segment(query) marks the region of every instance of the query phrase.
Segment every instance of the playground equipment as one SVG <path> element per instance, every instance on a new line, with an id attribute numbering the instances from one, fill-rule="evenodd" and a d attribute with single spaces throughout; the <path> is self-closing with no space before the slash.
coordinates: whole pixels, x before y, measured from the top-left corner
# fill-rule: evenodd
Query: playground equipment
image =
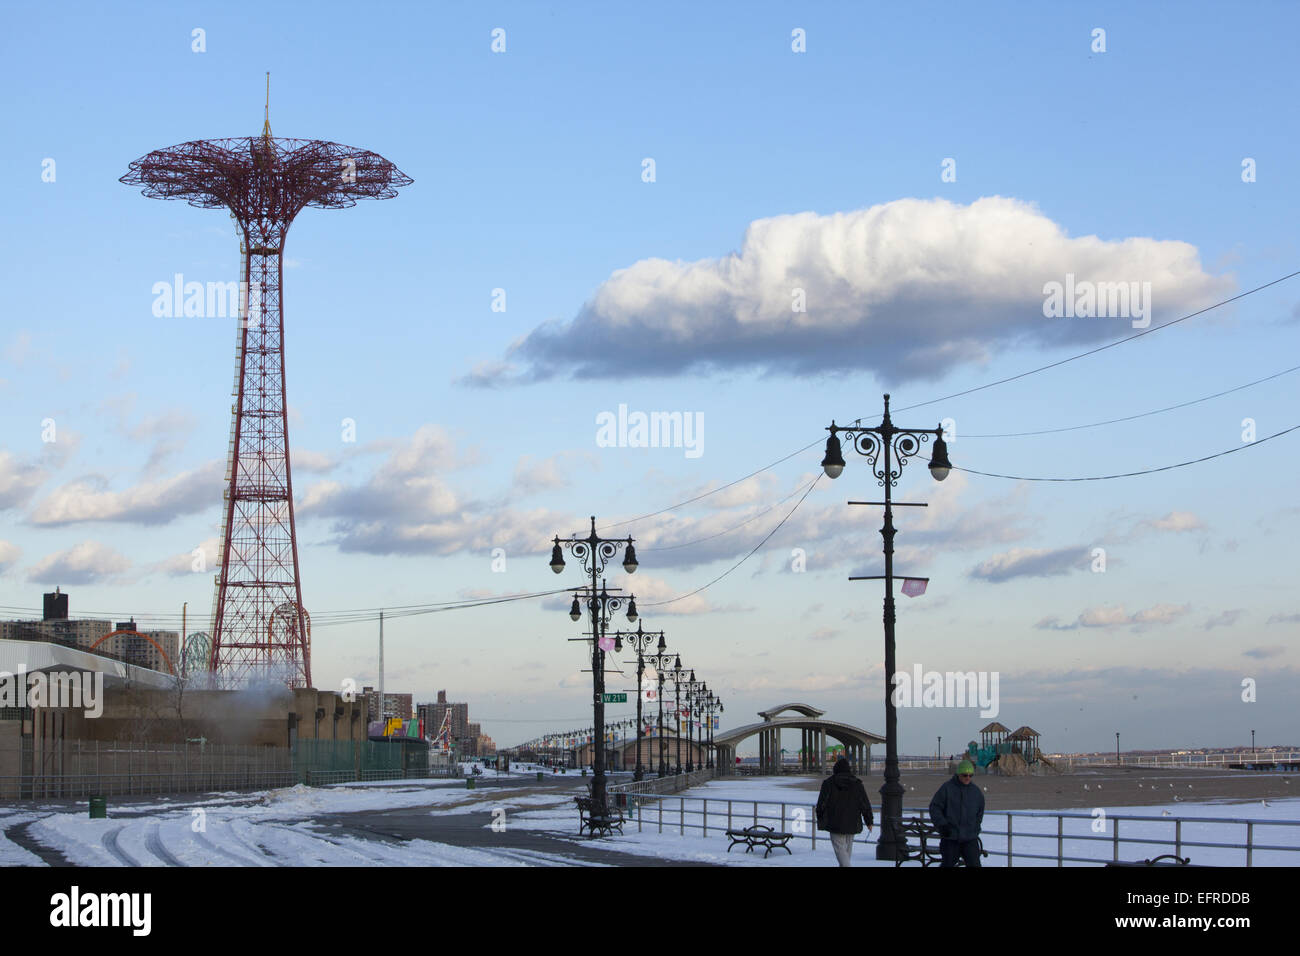
<path id="1" fill-rule="evenodd" d="M 1059 772 L 1058 768 L 1042 755 L 1039 745 L 1039 733 L 1026 725 L 1012 731 L 996 721 L 981 730 L 981 742 L 969 742 L 966 756 L 978 768 L 1013 775 L 1028 773 L 1043 769 Z"/>

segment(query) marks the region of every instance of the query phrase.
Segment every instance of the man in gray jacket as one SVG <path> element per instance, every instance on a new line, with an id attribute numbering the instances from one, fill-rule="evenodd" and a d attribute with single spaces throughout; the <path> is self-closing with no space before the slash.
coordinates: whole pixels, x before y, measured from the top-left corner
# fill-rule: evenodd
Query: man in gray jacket
<path id="1" fill-rule="evenodd" d="M 969 867 L 981 867 L 979 835 L 985 806 L 985 799 L 980 788 L 972 783 L 974 766 L 970 760 L 963 759 L 958 765 L 956 775 L 941 786 L 932 799 L 929 809 L 931 820 L 940 833 L 940 850 L 943 867 L 955 867 L 959 858 Z"/>

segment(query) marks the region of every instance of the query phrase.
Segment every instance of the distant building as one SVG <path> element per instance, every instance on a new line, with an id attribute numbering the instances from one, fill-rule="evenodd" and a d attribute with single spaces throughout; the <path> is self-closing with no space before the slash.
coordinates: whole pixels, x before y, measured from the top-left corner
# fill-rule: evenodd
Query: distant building
<path id="1" fill-rule="evenodd" d="M 43 619 L 0 621 L 0 640 L 42 641 L 76 649 L 90 651 L 134 665 L 169 674 L 179 665 L 180 651 L 180 633 L 167 630 L 138 630 L 134 620 L 116 623 L 98 619 L 70 619 L 69 614 L 69 596 L 56 587 L 56 592 L 44 594 Z M 133 633 L 108 636 L 116 631 L 129 631 Z"/>
<path id="2" fill-rule="evenodd" d="M 377 721 L 386 717 L 390 718 L 394 717 L 406 720 L 411 719 L 414 714 L 412 694 L 390 693 L 384 692 L 384 713 L 379 713 L 379 692 L 372 687 L 364 686 L 361 695 L 365 702 L 369 721 Z"/>

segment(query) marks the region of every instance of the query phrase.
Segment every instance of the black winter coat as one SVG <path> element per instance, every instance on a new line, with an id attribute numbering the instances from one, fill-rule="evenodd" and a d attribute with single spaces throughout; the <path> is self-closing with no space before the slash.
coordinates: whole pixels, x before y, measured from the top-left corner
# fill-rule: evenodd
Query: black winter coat
<path id="1" fill-rule="evenodd" d="M 845 834 L 856 834 L 862 832 L 864 820 L 867 826 L 874 826 L 872 810 L 862 781 L 850 773 L 837 773 L 823 781 L 816 807 L 818 828 L 832 833 Z"/>
<path id="2" fill-rule="evenodd" d="M 974 840 L 979 836 L 985 805 L 985 799 L 980 787 L 973 783 L 963 784 L 955 776 L 940 787 L 931 802 L 929 810 L 932 823 L 940 832 L 942 838 L 964 841 Z"/>

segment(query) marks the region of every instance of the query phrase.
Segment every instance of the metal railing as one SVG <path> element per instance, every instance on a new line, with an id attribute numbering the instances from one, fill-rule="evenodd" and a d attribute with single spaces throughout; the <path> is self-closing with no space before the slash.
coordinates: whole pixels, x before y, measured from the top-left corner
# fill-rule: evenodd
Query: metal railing
<path id="1" fill-rule="evenodd" d="M 632 781 L 610 785 L 606 791 L 611 794 L 658 794 L 673 793 L 699 785 L 715 778 L 717 771 L 711 767 L 680 774 L 671 774 L 661 778 L 657 776 L 646 776 L 642 781 Z"/>
<path id="2" fill-rule="evenodd" d="M 1242 767 L 1283 764 L 1291 766 L 1300 766 L 1300 751 L 1257 751 L 1200 754 L 1193 753 L 1175 754 L 1120 754 L 1117 759 L 1115 754 L 1075 755 L 1047 755 L 1055 762 L 1067 768 L 1098 766 L 1120 766 L 1150 768 L 1160 768 L 1227 769 L 1234 766 Z"/>
<path id="3" fill-rule="evenodd" d="M 1300 820 L 1267 820 L 1195 816 L 1099 815 L 1088 813 L 1041 811 L 987 811 L 981 838 L 990 858 L 1001 858 L 1005 866 L 1015 866 L 1017 860 L 1063 866 L 1067 863 L 1103 865 L 1109 862 L 1150 859 L 1169 852 L 1196 862 L 1195 851 L 1211 849 L 1239 851 L 1239 860 L 1221 866 L 1294 866 L 1300 864 Z M 634 822 L 638 832 L 699 832 L 703 837 L 763 824 L 792 835 L 792 843 L 806 839 L 814 851 L 818 841 L 814 804 L 674 796 L 639 793 L 628 795 L 629 826 Z M 1161 824 L 1165 832 L 1153 834 L 1123 833 L 1124 825 Z M 904 809 L 905 822 L 917 817 L 929 823 L 928 809 Z M 1280 843 L 1267 832 L 1279 828 L 1291 835 L 1292 843 Z M 1101 854 L 1080 855 L 1079 845 L 1105 845 Z M 853 842 L 874 848 L 875 841 L 863 832 Z M 1001 828 L 990 824 L 995 818 L 1006 818 Z M 1016 829 L 1017 821 L 1032 821 L 1031 826 Z M 1268 842 L 1259 842 L 1260 830 Z"/>

